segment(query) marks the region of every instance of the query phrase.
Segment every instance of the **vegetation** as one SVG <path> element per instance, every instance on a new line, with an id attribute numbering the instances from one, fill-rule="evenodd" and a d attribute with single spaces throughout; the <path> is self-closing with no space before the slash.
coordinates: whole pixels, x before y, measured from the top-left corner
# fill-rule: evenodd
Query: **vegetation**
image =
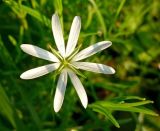
<path id="1" fill-rule="evenodd" d="M 160 56 L 160 26 L 159 22 L 160 18 L 160 2 L 157 0 L 85 0 L 29 0 L 4 0 L 0 2 L 0 66 L 0 131 L 7 131 L 13 130 L 22 131 L 31 131 L 40 130 L 44 131 L 81 130 L 100 130 L 109 131 L 113 130 L 142 131 L 156 131 L 160 130 L 160 118 L 158 115 L 160 111 L 160 64 L 159 60 Z M 111 47 L 87 59 L 86 61 L 102 63 L 113 67 L 117 72 L 113 75 L 94 74 L 90 72 L 82 71 L 86 78 L 80 78 L 88 95 L 89 104 L 86 110 L 82 106 L 70 80 L 67 86 L 63 105 L 59 113 L 55 113 L 53 109 L 53 99 L 57 82 L 53 80 L 54 73 L 32 80 L 24 80 L 20 79 L 20 74 L 29 69 L 46 64 L 46 61 L 27 55 L 19 48 L 22 43 L 33 44 L 45 49 L 50 50 L 49 45 L 56 48 L 51 28 L 51 17 L 56 11 L 60 17 L 64 32 L 65 41 L 67 41 L 70 28 L 73 18 L 77 15 L 81 17 L 82 23 L 82 27 L 78 44 L 82 44 L 81 49 L 86 47 L 99 41 L 109 40 L 113 43 Z"/>

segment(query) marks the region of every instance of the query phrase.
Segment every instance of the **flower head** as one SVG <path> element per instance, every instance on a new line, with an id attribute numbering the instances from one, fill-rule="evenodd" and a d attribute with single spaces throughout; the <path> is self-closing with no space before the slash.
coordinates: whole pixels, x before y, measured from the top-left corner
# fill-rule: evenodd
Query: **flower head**
<path id="1" fill-rule="evenodd" d="M 61 27 L 58 15 L 54 14 L 52 17 L 52 28 L 53 34 L 57 48 L 58 48 L 58 52 L 51 47 L 51 49 L 52 53 L 48 51 L 33 45 L 29 44 L 23 44 L 21 45 L 21 49 L 25 52 L 33 56 L 53 62 L 54 63 L 50 64 L 31 69 L 21 74 L 20 78 L 25 79 L 33 79 L 44 75 L 56 70 L 61 73 L 60 74 L 55 93 L 55 95 L 53 103 L 55 112 L 59 111 L 62 105 L 64 99 L 65 91 L 66 89 L 68 76 L 69 76 L 81 101 L 84 108 L 86 108 L 88 103 L 88 99 L 84 88 L 81 82 L 77 76 L 76 74 L 82 75 L 78 70 L 80 69 L 94 72 L 99 73 L 107 74 L 111 74 L 115 73 L 115 70 L 111 67 L 102 64 L 86 62 L 79 62 L 79 61 L 89 57 L 100 51 L 101 51 L 111 46 L 111 42 L 109 41 L 105 41 L 99 42 L 84 49 L 80 51 L 79 52 L 79 47 L 75 48 L 77 44 L 78 39 L 81 27 L 81 21 L 80 17 L 76 16 L 75 17 L 72 23 L 69 36 L 68 41 L 65 48 L 65 44 Z"/>

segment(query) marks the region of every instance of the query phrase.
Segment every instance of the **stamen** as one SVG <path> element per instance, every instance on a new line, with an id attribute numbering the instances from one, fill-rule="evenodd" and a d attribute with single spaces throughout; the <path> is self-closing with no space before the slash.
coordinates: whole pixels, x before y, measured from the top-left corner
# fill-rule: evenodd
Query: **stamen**
<path id="1" fill-rule="evenodd" d="M 58 52 L 53 48 L 52 48 L 50 44 L 49 47 L 54 55 L 57 57 L 59 58 L 57 59 L 63 60 L 63 57 L 58 53 L 60 52 Z"/>
<path id="2" fill-rule="evenodd" d="M 81 43 L 73 52 L 67 59 L 66 57 L 67 61 L 70 61 L 79 51 L 82 45 Z"/>
<path id="3" fill-rule="evenodd" d="M 73 71 L 78 75 L 84 78 L 87 78 L 78 70 L 77 70 L 75 66 L 69 63 L 67 64 L 69 65 L 68 68 L 69 68 Z"/>

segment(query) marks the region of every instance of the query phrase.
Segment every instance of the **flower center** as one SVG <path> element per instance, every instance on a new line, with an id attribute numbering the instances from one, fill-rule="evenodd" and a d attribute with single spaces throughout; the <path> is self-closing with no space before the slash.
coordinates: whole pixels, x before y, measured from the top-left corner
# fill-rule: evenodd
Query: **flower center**
<path id="1" fill-rule="evenodd" d="M 59 59 L 61 64 L 60 65 L 58 69 L 56 71 L 55 76 L 58 74 L 62 73 L 61 72 L 64 68 L 68 68 L 75 72 L 77 74 L 83 77 L 83 78 L 87 78 L 79 71 L 78 71 L 76 67 L 71 63 L 70 63 L 72 59 L 78 52 L 81 46 L 82 45 L 78 46 L 79 47 L 74 50 L 76 51 L 73 51 L 73 53 L 71 55 L 66 58 L 62 57 L 59 52 L 58 53 L 55 49 L 50 46 L 49 46 L 54 55 Z"/>
<path id="2" fill-rule="evenodd" d="M 62 66 L 67 67 L 69 63 L 66 59 L 64 59 L 61 61 L 61 65 L 64 65 Z"/>

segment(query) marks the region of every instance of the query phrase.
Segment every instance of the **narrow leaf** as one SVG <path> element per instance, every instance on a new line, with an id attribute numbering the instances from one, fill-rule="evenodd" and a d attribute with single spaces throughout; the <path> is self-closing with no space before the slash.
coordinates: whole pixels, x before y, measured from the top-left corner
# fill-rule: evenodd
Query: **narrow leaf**
<path id="1" fill-rule="evenodd" d="M 90 106 L 93 110 L 106 116 L 117 128 L 120 128 L 120 126 L 114 117 L 109 110 L 110 109 L 104 108 L 104 107 L 100 105 L 97 105 L 93 104 L 95 105 L 90 105 Z"/>

